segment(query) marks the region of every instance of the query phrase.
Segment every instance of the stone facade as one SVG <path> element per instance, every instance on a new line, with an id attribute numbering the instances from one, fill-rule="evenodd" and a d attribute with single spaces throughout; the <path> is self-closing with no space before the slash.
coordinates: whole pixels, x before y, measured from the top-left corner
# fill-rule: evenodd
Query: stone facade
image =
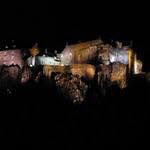
<path id="1" fill-rule="evenodd" d="M 0 51 L 0 65 L 7 65 L 5 66 L 14 65 L 19 65 L 21 68 L 23 66 L 23 62 L 22 55 L 20 50 L 16 49 L 17 50 L 10 50 Z"/>
<path id="2" fill-rule="evenodd" d="M 62 53 L 63 57 L 63 60 L 66 60 L 66 57 L 68 61 L 68 54 L 70 59 L 71 58 L 70 63 L 71 64 L 84 63 L 88 63 L 94 59 L 96 58 L 97 54 L 97 48 L 103 43 L 102 40 L 98 39 L 99 40 L 96 40 L 85 42 L 80 43 L 71 45 L 67 45 L 64 49 Z M 70 56 L 71 54 L 71 57 Z"/>

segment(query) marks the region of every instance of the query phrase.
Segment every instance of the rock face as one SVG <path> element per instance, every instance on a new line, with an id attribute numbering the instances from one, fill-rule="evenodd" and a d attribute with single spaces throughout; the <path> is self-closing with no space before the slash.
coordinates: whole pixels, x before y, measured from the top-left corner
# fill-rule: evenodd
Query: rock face
<path id="1" fill-rule="evenodd" d="M 93 65 L 87 64 L 73 64 L 75 65 L 67 66 L 55 66 L 45 65 L 43 68 L 43 73 L 46 77 L 50 78 L 51 77 L 51 73 L 53 72 L 58 73 L 72 73 L 74 75 L 79 75 L 80 77 L 84 77 L 88 79 L 88 80 L 92 80 L 94 78 L 95 74 L 95 67 Z"/>
<path id="2" fill-rule="evenodd" d="M 1 67 L 0 78 L 0 88 L 6 88 L 15 86 L 15 85 L 20 83 L 20 79 L 21 69 L 18 65 L 13 65 L 9 66 L 3 66 Z"/>
<path id="3" fill-rule="evenodd" d="M 99 87 L 101 88 L 105 88 L 109 87 L 113 84 L 117 84 L 121 89 L 125 88 L 127 86 L 126 79 L 126 69 L 127 71 L 126 65 L 125 65 L 121 63 L 117 62 L 118 63 L 113 63 L 109 65 L 100 65 L 97 70 L 97 82 Z"/>
<path id="4" fill-rule="evenodd" d="M 81 79 L 78 75 L 75 75 L 67 73 L 59 73 L 61 74 L 56 74 L 54 78 L 54 81 L 56 85 L 57 90 L 62 93 L 62 94 L 65 98 L 70 100 L 74 103 L 81 103 L 85 100 L 86 94 L 88 87 Z"/>
<path id="5" fill-rule="evenodd" d="M 126 87 L 127 85 L 126 80 L 127 72 L 127 68 L 125 64 L 119 63 L 113 63 L 112 66 L 111 78 L 111 82 L 116 82 L 121 89 Z"/>
<path id="6" fill-rule="evenodd" d="M 31 69 L 27 66 L 24 66 L 22 69 L 21 80 L 22 85 L 23 84 L 26 83 L 31 79 L 32 75 Z"/>
<path id="7" fill-rule="evenodd" d="M 25 66 L 22 68 L 21 68 L 17 65 L 12 65 L 10 66 L 1 66 L 0 69 L 0 94 L 2 90 L 3 91 L 7 91 L 5 93 L 9 95 L 12 94 L 15 89 L 16 85 L 18 87 L 25 87 L 30 85 L 33 86 L 33 91 L 34 89 L 34 85 L 37 85 L 51 87 L 54 89 L 52 90 L 57 90 L 59 95 L 59 93 L 63 95 L 62 99 L 63 97 L 73 103 L 82 103 L 86 98 L 86 93 L 88 88 L 87 84 L 83 81 L 81 76 L 74 73 L 74 74 L 67 72 L 67 73 L 62 71 L 61 73 L 55 72 L 52 73 L 52 77 L 50 78 L 46 78 L 46 77 L 43 73 L 43 67 L 29 68 L 30 67 Z M 51 84 L 52 82 L 52 86 Z"/>

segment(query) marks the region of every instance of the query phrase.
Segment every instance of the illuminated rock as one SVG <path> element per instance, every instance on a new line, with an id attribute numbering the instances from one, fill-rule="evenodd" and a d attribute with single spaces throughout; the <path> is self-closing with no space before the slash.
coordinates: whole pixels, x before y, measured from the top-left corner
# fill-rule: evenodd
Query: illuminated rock
<path id="1" fill-rule="evenodd" d="M 127 73 L 126 70 L 127 72 L 127 66 L 125 64 L 119 63 L 113 63 L 112 66 L 111 78 L 111 82 L 116 82 L 121 89 L 126 87 L 127 85 L 126 77 Z"/>
<path id="2" fill-rule="evenodd" d="M 45 65 L 43 68 L 43 73 L 46 77 L 50 78 L 51 77 L 51 73 L 53 72 L 60 73 L 58 72 L 63 73 L 72 73 L 74 75 L 79 75 L 80 77 L 84 77 L 89 80 L 92 80 L 94 78 L 95 72 L 95 67 L 93 65 L 87 64 L 72 64 L 74 65 L 66 66 L 59 66 Z"/>
<path id="3" fill-rule="evenodd" d="M 81 79 L 78 75 L 74 75 L 70 73 L 58 73 L 60 74 L 56 74 L 56 76 L 54 78 L 55 84 L 56 82 L 56 87 L 59 93 L 60 91 L 64 97 L 68 100 L 72 101 L 75 105 L 75 103 L 79 103 L 79 104 L 83 102 L 85 100 L 86 96 L 86 94 L 88 87 Z"/>
<path id="4" fill-rule="evenodd" d="M 22 69 L 21 80 L 22 85 L 23 84 L 28 82 L 31 78 L 32 77 L 32 73 L 29 67 L 28 66 L 24 66 Z"/>
<path id="5" fill-rule="evenodd" d="M 98 69 L 97 76 L 97 81 L 100 89 L 101 88 L 105 88 L 110 87 L 112 84 L 116 83 L 121 89 L 126 87 L 127 85 L 126 76 L 126 72 L 127 66 L 124 64 L 117 62 L 118 63 L 113 63 L 109 65 L 100 65 Z"/>

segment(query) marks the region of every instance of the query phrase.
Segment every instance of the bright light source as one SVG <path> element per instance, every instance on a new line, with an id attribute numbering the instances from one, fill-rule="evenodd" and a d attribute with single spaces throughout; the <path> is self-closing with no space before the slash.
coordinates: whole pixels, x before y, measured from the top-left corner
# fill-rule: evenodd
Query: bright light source
<path id="1" fill-rule="evenodd" d="M 142 62 L 139 60 L 137 60 L 137 57 L 135 53 L 134 60 L 134 74 L 138 74 L 142 72 Z"/>

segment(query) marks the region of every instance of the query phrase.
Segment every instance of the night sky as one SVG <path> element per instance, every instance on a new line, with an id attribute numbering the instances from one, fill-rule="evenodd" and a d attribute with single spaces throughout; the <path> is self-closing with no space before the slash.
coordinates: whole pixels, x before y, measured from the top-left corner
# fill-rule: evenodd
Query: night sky
<path id="1" fill-rule="evenodd" d="M 50 47 L 53 49 L 62 49 L 66 43 L 75 43 L 79 41 L 83 41 L 95 39 L 99 37 L 103 37 L 101 38 L 108 41 L 115 40 L 120 40 L 128 43 L 133 39 L 133 45 L 137 50 L 137 51 L 144 61 L 148 64 L 148 60 L 150 55 L 149 50 L 149 39 L 147 38 L 149 35 L 148 13 L 148 9 L 144 6 L 142 4 L 138 5 L 137 2 L 132 4 L 128 2 L 114 3 L 107 2 L 99 3 L 84 2 L 84 3 L 71 1 L 73 2 L 68 3 L 56 2 L 56 4 L 45 3 L 33 4 L 25 3 L 21 2 L 20 4 L 11 4 L 4 6 L 4 10 L 1 10 L 0 16 L 1 20 L 0 37 L 3 40 L 8 40 L 13 39 L 17 40 L 20 47 L 30 47 L 34 42 L 38 41 L 41 47 Z"/>

